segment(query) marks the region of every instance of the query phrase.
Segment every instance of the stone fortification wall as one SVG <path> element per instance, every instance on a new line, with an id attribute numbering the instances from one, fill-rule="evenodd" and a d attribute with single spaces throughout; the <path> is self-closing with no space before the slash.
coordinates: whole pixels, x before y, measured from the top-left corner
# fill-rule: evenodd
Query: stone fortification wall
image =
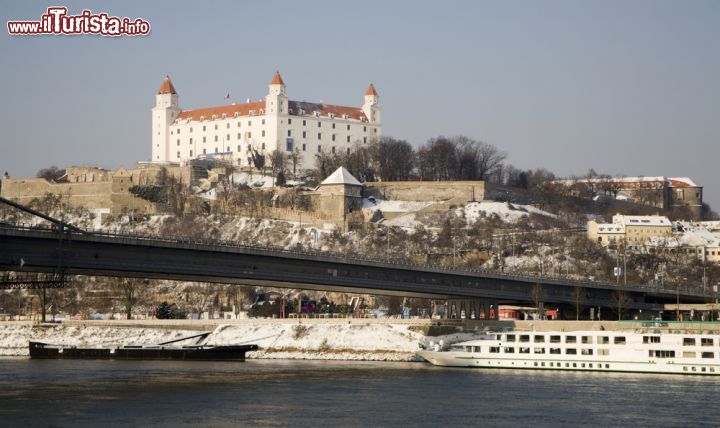
<path id="1" fill-rule="evenodd" d="M 428 202 L 453 200 L 458 203 L 484 200 L 485 184 L 483 181 L 451 181 L 435 182 L 409 181 L 407 182 L 371 182 L 365 183 L 364 197 L 373 196 L 377 198 L 388 200 L 399 200 Z"/>

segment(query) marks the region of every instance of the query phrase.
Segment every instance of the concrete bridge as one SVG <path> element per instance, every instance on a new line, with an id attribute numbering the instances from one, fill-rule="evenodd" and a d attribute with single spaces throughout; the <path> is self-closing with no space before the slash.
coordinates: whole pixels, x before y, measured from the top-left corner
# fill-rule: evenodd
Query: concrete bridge
<path id="1" fill-rule="evenodd" d="M 365 259 L 348 254 L 341 256 L 322 253 L 288 251 L 280 249 L 243 246 L 228 242 L 217 242 L 151 237 L 11 226 L 0 224 L 0 270 L 54 272 L 61 268 L 66 274 L 74 274 L 164 279 L 363 293 L 433 298 L 482 301 L 491 304 L 526 304 L 534 302 L 533 291 L 541 293 L 541 302 L 572 308 L 576 299 L 575 290 L 582 287 L 582 306 L 616 308 L 620 299 L 624 309 L 662 310 L 663 304 L 675 302 L 678 295 L 684 303 L 700 303 L 706 301 L 699 291 L 692 290 L 662 289 L 628 285 L 624 287 L 605 282 L 576 281 L 563 278 L 509 275 L 492 271 L 452 269 Z"/>

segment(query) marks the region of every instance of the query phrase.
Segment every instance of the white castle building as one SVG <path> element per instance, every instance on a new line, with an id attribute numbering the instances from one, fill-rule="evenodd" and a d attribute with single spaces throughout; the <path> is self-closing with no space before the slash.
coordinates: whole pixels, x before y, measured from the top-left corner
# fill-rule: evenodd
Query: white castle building
<path id="1" fill-rule="evenodd" d="M 254 151 L 267 155 L 276 150 L 289 152 L 298 151 L 301 155 L 300 168 L 314 168 L 315 154 L 319 152 L 349 152 L 355 144 L 367 144 L 381 136 L 381 112 L 378 93 L 372 84 L 366 90 L 362 108 L 289 100 L 283 80 L 278 71 L 270 82 L 268 95 L 262 100 L 237 104 L 233 103 L 214 107 L 186 110 L 180 108 L 178 95 L 168 76 L 164 79 L 156 95 L 156 104 L 152 111 L 152 163 L 182 163 L 188 160 L 205 157 L 216 157 L 231 161 L 238 166 L 252 166 L 251 155 Z"/>

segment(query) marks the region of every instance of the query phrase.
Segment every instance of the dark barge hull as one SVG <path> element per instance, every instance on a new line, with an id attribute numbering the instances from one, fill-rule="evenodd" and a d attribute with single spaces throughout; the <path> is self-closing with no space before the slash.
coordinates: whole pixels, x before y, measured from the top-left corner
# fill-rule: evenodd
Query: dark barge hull
<path id="1" fill-rule="evenodd" d="M 154 347 L 150 348 L 134 347 L 104 348 L 91 348 L 63 347 L 37 342 L 29 342 L 30 358 L 49 359 L 101 359 L 124 360 L 193 360 L 216 361 L 245 361 L 246 352 L 258 349 L 257 345 L 180 347 Z"/>

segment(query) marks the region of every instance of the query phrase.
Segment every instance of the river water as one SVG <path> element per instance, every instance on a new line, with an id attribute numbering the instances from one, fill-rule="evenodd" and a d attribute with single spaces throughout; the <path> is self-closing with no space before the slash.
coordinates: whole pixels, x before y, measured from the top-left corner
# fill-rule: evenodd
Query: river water
<path id="1" fill-rule="evenodd" d="M 720 426 L 720 378 L 680 376 L 439 368 L 422 363 L 338 362 L 330 361 L 249 361 L 245 363 L 213 362 L 163 362 L 0 359 L 0 426 L 179 426 L 183 425 L 238 426 L 514 426 L 526 427 L 591 426 Z"/>

